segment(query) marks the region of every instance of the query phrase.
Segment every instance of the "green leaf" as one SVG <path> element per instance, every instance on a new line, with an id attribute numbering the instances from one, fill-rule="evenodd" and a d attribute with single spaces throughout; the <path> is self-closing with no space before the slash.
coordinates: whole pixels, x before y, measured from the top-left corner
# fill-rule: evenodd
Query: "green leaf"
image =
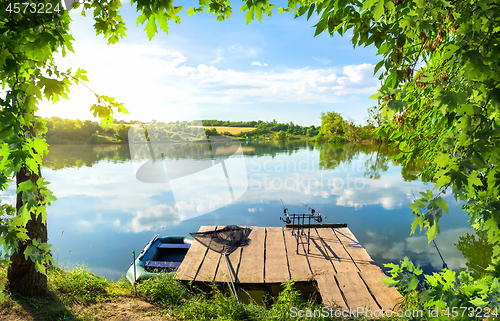
<path id="1" fill-rule="evenodd" d="M 255 15 L 259 21 L 260 23 L 262 19 L 262 7 L 258 5 L 257 5 L 255 6 L 254 7 Z"/>
<path id="2" fill-rule="evenodd" d="M 475 306 L 478 307 L 483 307 L 487 305 L 488 303 L 481 299 L 482 298 L 477 297 L 469 301 L 471 303 Z"/>
<path id="3" fill-rule="evenodd" d="M 399 282 L 388 276 L 385 277 L 385 278 L 381 280 L 383 283 L 390 287 L 398 286 L 396 285 L 399 284 Z"/>
<path id="4" fill-rule="evenodd" d="M 483 184 L 481 180 L 478 176 L 478 173 L 476 172 L 471 174 L 468 177 L 469 184 L 477 186 L 483 186 Z"/>
<path id="5" fill-rule="evenodd" d="M 147 16 L 145 14 L 141 14 L 141 15 L 137 17 L 136 22 L 136 26 L 140 25 L 138 24 L 142 24 L 147 20 Z"/>
<path id="6" fill-rule="evenodd" d="M 21 192 L 28 191 L 35 193 L 37 192 L 37 187 L 31 180 L 27 180 L 18 184 L 18 189 L 17 187 L 16 194 L 17 194 Z"/>
<path id="7" fill-rule="evenodd" d="M 433 200 L 435 205 L 440 208 L 446 212 L 446 214 L 449 214 L 449 204 L 440 196 Z"/>
<path id="8" fill-rule="evenodd" d="M 416 289 L 419 283 L 419 282 L 418 278 L 414 275 L 413 274 L 409 274 L 409 277 L 410 281 L 408 286 L 408 290 L 411 291 Z"/>
<path id="9" fill-rule="evenodd" d="M 363 10 L 369 9 L 374 6 L 377 0 L 367 0 L 365 1 L 364 1 L 362 9 Z"/>
<path id="10" fill-rule="evenodd" d="M 28 258 L 30 255 L 38 250 L 35 246 L 29 245 L 28 245 L 25 250 L 24 252 L 25 260 L 28 260 Z"/>
<path id="11" fill-rule="evenodd" d="M 307 19 L 308 21 L 311 16 L 313 12 L 315 7 L 315 3 L 312 3 L 309 9 L 307 16 Z"/>
<path id="12" fill-rule="evenodd" d="M 428 243 L 429 243 L 435 238 L 438 233 L 439 235 L 439 226 L 437 222 L 434 222 L 434 224 L 430 226 L 426 232 L 426 234 L 428 238 Z"/>
<path id="13" fill-rule="evenodd" d="M 254 16 L 254 8 L 253 6 L 249 8 L 248 11 L 245 15 L 246 20 L 245 20 L 247 25 L 253 20 Z"/>
<path id="14" fill-rule="evenodd" d="M 373 16 L 375 21 L 379 20 L 384 12 L 384 4 L 385 0 L 378 0 L 377 4 L 373 12 Z"/>
<path id="15" fill-rule="evenodd" d="M 382 60 L 378 63 L 377 64 L 376 66 L 375 66 L 373 75 L 375 75 L 382 66 L 384 65 L 385 61 L 386 60 Z M 373 97 L 374 96 L 369 97 L 371 98 L 372 100 L 373 98 L 370 97 Z"/>
<path id="16" fill-rule="evenodd" d="M 146 25 L 145 29 L 146 31 L 150 42 L 157 32 L 156 20 L 153 14 L 151 14 L 148 18 L 148 22 Z"/>
<path id="17" fill-rule="evenodd" d="M 437 176 L 439 177 L 436 183 L 435 184 L 435 188 L 441 188 L 450 183 L 451 180 L 449 176 L 445 175 L 441 175 Z"/>
<path id="18" fill-rule="evenodd" d="M 40 273 L 42 274 L 46 274 L 46 269 L 44 265 L 38 262 L 35 262 L 35 270 Z"/>
<path id="19" fill-rule="evenodd" d="M 414 234 L 417 227 L 420 226 L 420 231 L 421 233 L 423 226 L 424 228 L 424 223 L 423 219 L 419 216 L 416 216 L 413 223 L 411 225 L 411 230 L 410 235 Z"/>
<path id="20" fill-rule="evenodd" d="M 316 28 L 314 36 L 316 36 L 323 32 L 327 27 L 328 23 L 328 18 L 323 18 L 313 27 L 317 27 Z"/>
<path id="21" fill-rule="evenodd" d="M 420 205 L 414 202 L 409 204 L 406 206 L 413 210 L 416 214 L 420 213 L 420 208 L 423 208 Z"/>

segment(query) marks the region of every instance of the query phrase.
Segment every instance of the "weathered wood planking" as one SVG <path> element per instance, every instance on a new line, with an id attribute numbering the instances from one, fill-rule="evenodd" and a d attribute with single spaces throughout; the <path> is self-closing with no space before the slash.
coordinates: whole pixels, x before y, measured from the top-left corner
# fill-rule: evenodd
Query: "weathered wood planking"
<path id="1" fill-rule="evenodd" d="M 393 310 L 402 298 L 396 289 L 388 287 L 380 281 L 386 275 L 373 261 L 348 228 L 319 228 L 311 229 L 310 253 L 306 254 L 307 245 L 299 245 L 299 254 L 296 253 L 297 244 L 291 230 L 273 227 L 250 227 L 252 231 L 249 237 L 249 244 L 238 249 L 230 254 L 229 258 L 235 282 L 251 284 L 276 284 L 295 279 L 299 281 L 310 281 L 315 280 L 325 305 L 355 310 L 362 307 L 368 307 L 374 311 L 380 308 Z M 178 272 L 180 280 L 211 282 L 229 282 L 226 263 L 223 256 L 195 241 L 188 252 Z M 217 228 L 203 226 L 199 231 L 208 231 Z"/>
<path id="2" fill-rule="evenodd" d="M 376 299 L 378 304 L 385 310 L 397 310 L 397 306 L 403 299 L 400 293 L 393 287 L 389 287 L 380 281 L 387 276 L 379 269 L 370 269 L 363 271 L 359 272 L 361 277 L 367 285 L 370 291 Z"/>
<path id="3" fill-rule="evenodd" d="M 349 272 L 347 273 L 339 273 L 335 275 L 340 289 L 344 295 L 347 302 L 348 307 L 354 310 L 361 307 L 365 307 L 369 308 L 373 310 L 379 310 L 379 306 L 374 300 L 363 281 L 360 277 L 358 273 Z"/>
<path id="4" fill-rule="evenodd" d="M 299 254 L 296 253 L 296 242 L 295 238 L 292 234 L 292 230 L 287 228 L 283 230 L 285 239 L 290 275 L 291 279 L 296 279 L 296 281 L 310 281 L 312 275 L 307 258 L 302 247 L 299 247 Z"/>
<path id="5" fill-rule="evenodd" d="M 324 305 L 332 307 L 337 306 L 343 310 L 347 310 L 348 308 L 345 302 L 341 292 L 337 284 L 337 282 L 333 274 L 323 274 L 321 275 L 316 275 L 315 279 L 317 283 L 318 289 L 321 295 Z"/>
<path id="6" fill-rule="evenodd" d="M 282 227 L 267 227 L 266 230 L 265 266 L 264 281 L 266 283 L 282 283 L 290 280 L 290 273 L 288 268 L 288 264 L 284 240 L 283 231 Z"/>
<path id="7" fill-rule="evenodd" d="M 359 270 L 352 260 L 351 257 L 335 234 L 331 228 L 318 228 L 317 230 L 318 236 L 322 239 L 325 252 L 329 255 L 337 273 L 348 272 L 358 272 Z"/>
<path id="8" fill-rule="evenodd" d="M 243 247 L 242 250 L 240 264 L 237 277 L 241 283 L 264 283 L 264 254 L 266 230 L 266 227 L 250 227 L 252 231 L 249 236 L 250 240 L 249 244 Z"/>
<path id="9" fill-rule="evenodd" d="M 211 282 L 214 280 L 220 260 L 222 255 L 214 250 L 209 249 L 206 254 L 204 259 L 196 276 L 195 281 L 207 282 Z M 219 229 L 218 228 L 212 230 Z"/>
<path id="10" fill-rule="evenodd" d="M 336 272 L 331 261 L 330 262 L 330 257 L 327 253 L 323 245 L 323 243 L 316 231 L 316 229 L 312 229 L 309 249 L 309 253 L 307 256 L 312 274 L 315 275 L 328 273 L 331 274 L 335 274 Z M 306 244 L 304 247 L 307 248 Z"/>
<path id="11" fill-rule="evenodd" d="M 185 280 L 190 281 L 194 280 L 201 265 L 205 257 L 208 248 L 199 242 L 194 240 L 188 252 L 189 253 L 182 262 L 177 272 L 178 278 L 181 280 Z M 215 229 L 215 226 L 202 226 L 199 230 L 199 232 L 203 232 Z"/>
<path id="12" fill-rule="evenodd" d="M 364 248 L 360 244 L 351 231 L 347 228 L 335 228 L 334 230 L 336 235 L 345 248 L 352 258 L 352 259 L 359 269 L 360 270 L 364 270 L 373 268 L 380 269 L 368 254 Z"/>

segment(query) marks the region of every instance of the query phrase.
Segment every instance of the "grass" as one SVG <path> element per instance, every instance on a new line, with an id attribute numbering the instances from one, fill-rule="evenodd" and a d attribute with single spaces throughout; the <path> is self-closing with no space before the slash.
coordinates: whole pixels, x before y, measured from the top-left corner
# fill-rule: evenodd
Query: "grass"
<path id="1" fill-rule="evenodd" d="M 44 295 L 33 298 L 27 298 L 5 291 L 5 299 L 0 302 L 0 320 L 97 320 L 112 319 L 149 320 L 335 320 L 335 318 L 326 318 L 318 313 L 314 316 L 314 311 L 323 311 L 324 306 L 311 301 L 304 301 L 292 282 L 283 284 L 283 290 L 277 298 L 265 297 L 264 304 L 260 305 L 253 302 L 239 305 L 231 293 L 212 285 L 209 292 L 202 291 L 197 288 L 183 284 L 170 274 L 161 274 L 138 285 L 136 294 L 133 286 L 123 278 L 115 283 L 95 274 L 83 267 L 77 267 L 69 271 L 56 268 L 48 269 L 48 281 L 49 291 Z M 303 317 L 295 317 L 291 312 L 291 308 L 310 312 Z M 0 282 L 6 284 L 6 266 L 0 266 Z M 411 308 L 411 304 L 415 298 L 411 297 L 406 304 L 406 308 Z M 377 320 L 398 320 L 395 318 L 385 318 Z"/>

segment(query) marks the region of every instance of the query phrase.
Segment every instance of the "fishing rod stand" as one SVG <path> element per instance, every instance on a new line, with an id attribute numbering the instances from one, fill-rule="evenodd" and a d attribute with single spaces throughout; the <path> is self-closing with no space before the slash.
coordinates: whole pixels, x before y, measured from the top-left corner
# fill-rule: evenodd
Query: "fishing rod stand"
<path id="1" fill-rule="evenodd" d="M 321 215 L 309 214 L 288 214 L 287 219 L 288 217 L 288 222 L 283 219 L 287 225 L 291 224 L 292 234 L 295 238 L 297 246 L 296 249 L 296 253 L 298 254 L 299 245 L 302 244 L 304 245 L 307 244 L 307 254 L 309 254 L 310 238 L 311 220 L 317 221 L 321 219 Z M 304 242 L 303 237 L 305 240 Z"/>

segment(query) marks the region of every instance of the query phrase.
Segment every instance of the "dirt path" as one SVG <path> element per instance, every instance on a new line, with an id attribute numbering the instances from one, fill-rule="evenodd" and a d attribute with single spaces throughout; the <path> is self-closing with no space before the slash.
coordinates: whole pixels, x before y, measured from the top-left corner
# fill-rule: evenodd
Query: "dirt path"
<path id="1" fill-rule="evenodd" d="M 87 305 L 77 304 L 69 306 L 58 306 L 57 302 L 50 300 L 37 300 L 37 307 L 29 302 L 23 303 L 0 312 L 0 320 L 18 321 L 25 320 L 103 320 L 111 321 L 132 320 L 146 320 L 150 321 L 163 320 L 172 320 L 174 319 L 166 316 L 161 316 L 161 308 L 143 301 L 129 298 L 119 298 L 112 301 L 102 302 Z"/>

